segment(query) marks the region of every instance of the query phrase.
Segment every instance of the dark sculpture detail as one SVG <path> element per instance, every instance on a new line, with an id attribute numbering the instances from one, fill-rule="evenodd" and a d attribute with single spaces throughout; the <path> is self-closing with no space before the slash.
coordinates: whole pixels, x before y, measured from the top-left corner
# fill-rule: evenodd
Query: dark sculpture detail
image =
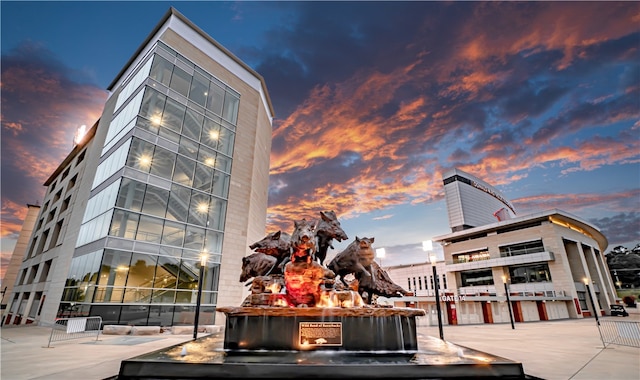
<path id="1" fill-rule="evenodd" d="M 307 254 L 315 258 L 316 248 L 316 231 L 317 221 L 308 221 L 305 219 L 294 221 L 294 231 L 291 236 L 291 241 L 292 259 L 294 255 L 301 255 L 303 251 L 305 255 Z"/>
<path id="2" fill-rule="evenodd" d="M 321 218 L 318 222 L 316 230 L 317 248 L 316 258 L 321 265 L 323 265 L 325 260 L 328 248 L 334 249 L 332 242 L 335 238 L 338 242 L 349 239 L 347 235 L 341 227 L 336 215 L 334 211 L 320 211 Z"/>
<path id="3" fill-rule="evenodd" d="M 365 277 L 358 279 L 358 291 L 367 301 L 370 305 L 374 295 L 392 298 L 392 297 L 411 296 L 415 293 L 407 291 L 400 286 L 393 282 L 387 272 L 380 268 L 377 262 L 373 261 L 371 265 L 371 269 L 372 277 Z"/>
<path id="4" fill-rule="evenodd" d="M 240 280 L 242 282 L 246 281 L 253 277 L 263 276 L 271 272 L 277 263 L 277 259 L 273 257 L 260 252 L 256 252 L 248 256 L 243 257 L 242 262 L 242 270 Z"/>
<path id="5" fill-rule="evenodd" d="M 263 239 L 250 245 L 249 247 L 256 252 L 259 252 L 276 258 L 276 263 L 270 271 L 258 274 L 260 275 L 273 274 L 283 274 L 283 267 L 290 258 L 291 252 L 291 235 L 285 232 L 277 231 L 266 235 Z M 243 260 L 243 273 L 245 273 L 244 262 Z"/>
<path id="6" fill-rule="evenodd" d="M 399 297 L 412 294 L 393 282 L 387 273 L 375 261 L 375 255 L 372 245 L 375 239 L 371 237 L 356 238 L 325 267 L 324 263 L 328 247 L 334 248 L 331 243 L 333 239 L 340 241 L 347 239 L 347 235 L 342 229 L 334 211 L 321 211 L 320 219 L 314 220 L 303 219 L 294 221 L 294 231 L 290 234 L 280 231 L 268 234 L 261 240 L 248 246 L 256 252 L 243 258 L 240 281 L 244 282 L 254 278 L 247 285 L 251 284 L 251 293 L 242 306 L 334 307 L 359 307 L 373 304 L 374 296 Z M 366 295 L 366 303 L 362 298 Z"/>
<path id="7" fill-rule="evenodd" d="M 362 277 L 367 277 L 372 278 L 371 269 L 371 264 L 374 260 L 375 254 L 371 246 L 375 239 L 365 237 L 361 239 L 356 236 L 355 240 L 347 246 L 347 248 L 338 254 L 326 267 L 338 275 L 343 283 L 348 286 L 344 276 L 350 274 L 354 274 L 355 278 L 360 282 Z"/>
<path id="8" fill-rule="evenodd" d="M 285 232 L 277 231 L 267 235 L 261 240 L 249 246 L 252 250 L 266 254 L 275 257 L 280 261 L 289 256 L 291 252 L 291 235 Z"/>

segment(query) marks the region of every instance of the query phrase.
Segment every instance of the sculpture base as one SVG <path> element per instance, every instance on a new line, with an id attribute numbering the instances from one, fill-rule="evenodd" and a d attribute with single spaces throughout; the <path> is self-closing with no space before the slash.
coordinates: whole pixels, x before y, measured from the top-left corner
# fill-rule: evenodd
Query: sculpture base
<path id="1" fill-rule="evenodd" d="M 216 310 L 226 314 L 226 323 L 224 345 L 224 350 L 293 350 L 298 351 L 321 350 L 371 352 L 415 352 L 418 348 L 416 332 L 416 316 L 424 315 L 423 309 L 400 308 L 293 308 L 271 307 L 221 307 Z"/>
<path id="2" fill-rule="evenodd" d="M 489 354 L 453 344 L 430 336 L 417 334 L 415 317 L 424 315 L 424 310 L 407 308 L 334 308 L 220 307 L 216 311 L 224 312 L 227 317 L 225 333 L 205 337 L 123 361 L 117 380 L 198 379 L 227 378 L 316 378 L 379 379 L 386 378 L 417 379 L 535 379 L 524 375 L 522 364 Z"/>
<path id="3" fill-rule="evenodd" d="M 224 337 L 220 334 L 206 337 L 122 361 L 117 380 L 198 379 L 225 378 L 243 378 L 247 379 L 270 378 L 321 378 L 376 379 L 392 378 L 407 379 L 503 379 L 537 379 L 526 375 L 520 363 L 457 345 L 426 335 L 418 336 L 420 350 L 415 353 L 396 353 L 316 351 L 230 351 L 222 349 Z"/>

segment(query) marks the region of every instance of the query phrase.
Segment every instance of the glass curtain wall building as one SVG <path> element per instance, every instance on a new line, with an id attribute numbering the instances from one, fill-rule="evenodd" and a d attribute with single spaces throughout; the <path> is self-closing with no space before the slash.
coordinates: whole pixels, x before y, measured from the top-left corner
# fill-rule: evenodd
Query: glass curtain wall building
<path id="1" fill-rule="evenodd" d="M 238 282 L 242 258 L 251 243 L 260 239 L 265 231 L 271 127 L 273 112 L 262 78 L 175 10 L 171 8 L 114 81 L 92 145 L 90 165 L 94 166 L 83 179 L 87 192 L 86 202 L 76 210 L 80 219 L 72 255 L 55 317 L 102 316 L 104 324 L 166 325 L 193 324 L 198 285 L 202 283 L 200 324 L 214 324 L 215 306 L 219 303 L 240 305 L 243 294 L 242 284 Z M 207 256 L 203 279 L 199 278 L 201 254 Z"/>
<path id="2" fill-rule="evenodd" d="M 237 116 L 240 95 L 159 40 L 139 69 L 119 94 L 113 117 L 109 127 L 83 219 L 63 296 L 59 315 L 84 314 L 101 315 L 106 323 L 140 322 L 141 310 L 149 309 L 151 315 L 158 317 L 158 324 L 169 325 L 175 323 L 173 305 L 192 305 L 199 281 L 199 256 L 206 254 L 211 265 L 206 266 L 202 304 L 215 305 L 223 237 Z M 98 249 L 90 243 L 103 240 Z"/>

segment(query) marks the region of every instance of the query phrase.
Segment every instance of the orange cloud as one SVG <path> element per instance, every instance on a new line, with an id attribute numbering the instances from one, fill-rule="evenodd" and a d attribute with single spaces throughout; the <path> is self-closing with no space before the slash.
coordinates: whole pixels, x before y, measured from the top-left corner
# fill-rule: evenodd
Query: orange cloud
<path id="1" fill-rule="evenodd" d="M 355 177 L 338 183 L 331 181 L 331 175 L 327 176 L 327 187 L 317 186 L 312 194 L 295 194 L 283 204 L 269 206 L 269 220 L 282 227 L 288 227 L 289 221 L 300 217 L 301 213 L 310 217 L 317 217 L 317 212 L 324 209 L 332 209 L 342 213 L 341 218 L 351 218 L 360 214 L 401 204 L 414 204 L 442 199 L 441 188 L 441 164 L 436 156 L 442 148 L 442 139 L 452 139 L 451 144 L 456 144 L 455 130 L 460 127 L 457 120 L 465 103 L 439 103 L 425 94 L 404 98 L 388 113 L 378 112 L 394 100 L 391 95 L 409 82 L 414 82 L 428 72 L 407 76 L 407 71 L 416 70 L 416 64 L 409 64 L 387 73 L 361 72 L 343 83 L 318 87 L 301 106 L 278 126 L 274 133 L 274 145 L 281 148 L 272 150 L 271 163 L 272 178 L 292 172 L 305 171 L 351 152 L 357 154 L 356 160 L 360 168 Z M 490 179 L 493 185 L 505 185 L 526 178 L 531 167 L 557 164 L 566 166 L 573 163 L 580 163 L 581 167 L 564 170 L 591 170 L 602 165 L 618 163 L 632 159 L 638 147 L 636 142 L 631 146 L 614 141 L 599 141 L 593 144 L 583 143 L 577 148 L 565 147 L 553 148 L 528 139 L 526 149 L 517 138 L 512 142 L 505 142 L 499 131 L 487 137 L 473 152 L 474 163 L 449 162 L 482 178 Z M 468 98 L 499 82 L 504 81 L 509 73 L 495 74 L 480 67 L 463 75 L 444 88 L 451 93 L 466 93 Z M 422 165 L 406 164 L 417 154 L 424 154 Z M 278 188 L 287 188 L 286 182 L 278 181 Z M 617 119 L 623 120 L 631 114 L 618 114 Z M 470 142 L 477 138 L 473 135 L 463 136 Z M 345 171 L 352 164 L 345 161 Z"/>
<path id="2" fill-rule="evenodd" d="M 521 214 L 524 210 L 531 211 L 536 211 L 556 208 L 565 210 L 570 209 L 577 211 L 583 210 L 589 208 L 605 208 L 609 211 L 620 212 L 624 213 L 630 211 L 629 206 L 629 200 L 637 200 L 640 196 L 640 189 L 635 189 L 631 190 L 604 194 L 600 193 L 544 194 L 514 199 L 513 202 Z"/>
<path id="3" fill-rule="evenodd" d="M 2 114 L 0 118 L 2 125 L 2 222 L 1 226 L 2 248 L 1 257 L 3 265 L 8 261 L 11 254 L 27 211 L 26 203 L 34 203 L 42 199 L 44 189 L 42 185 L 73 147 L 73 139 L 76 128 L 83 124 L 91 125 L 99 118 L 107 95 L 105 91 L 91 85 L 79 84 L 66 76 L 72 71 L 63 67 L 59 62 L 43 60 L 49 53 L 36 46 L 20 46 L 18 53 L 3 55 L 1 89 Z M 0 270 L 4 274 L 4 266 Z"/>
<path id="4" fill-rule="evenodd" d="M 472 173 L 480 178 L 489 179 L 493 186 L 500 186 L 515 182 L 526 177 L 526 172 L 535 167 L 548 167 L 552 165 L 558 165 L 566 168 L 561 170 L 561 174 L 565 175 L 571 172 L 580 171 L 591 171 L 608 165 L 631 164 L 636 164 L 640 162 L 636 154 L 640 149 L 640 142 L 636 139 L 630 139 L 622 141 L 597 139 L 586 141 L 575 147 L 562 146 L 558 147 L 544 147 L 529 146 L 526 152 L 511 153 L 506 149 L 501 150 L 499 145 L 491 147 L 487 146 L 484 150 L 494 152 L 475 164 L 459 165 L 459 169 Z"/>
<path id="5" fill-rule="evenodd" d="M 487 91 L 482 99 L 477 99 L 477 94 L 490 85 L 501 80 L 507 73 L 500 74 L 496 73 L 490 73 L 478 65 L 475 66 L 469 73 L 450 79 L 448 83 L 451 83 L 439 94 L 446 97 L 456 97 L 466 95 L 466 99 L 472 99 L 486 101 L 492 97 Z"/>
<path id="6" fill-rule="evenodd" d="M 26 216 L 28 210 L 27 209 L 26 205 L 20 205 L 8 199 L 3 199 L 1 207 L 0 216 L 2 223 L 0 227 L 0 237 L 5 238 L 12 236 L 17 237 L 22 227 L 22 222 Z"/>
<path id="7" fill-rule="evenodd" d="M 12 131 L 11 135 L 4 136 L 3 166 L 7 165 L 14 166 L 26 176 L 35 178 L 42 184 L 73 147 L 73 137 L 76 130 L 82 124 L 91 125 L 99 118 L 106 98 L 106 92 L 92 86 L 74 84 L 63 78 L 62 74 L 34 64 L 15 64 L 2 69 L 2 130 Z"/>
<path id="8" fill-rule="evenodd" d="M 542 50 L 558 50 L 563 52 L 563 56 L 557 63 L 557 70 L 565 69 L 576 57 L 580 50 L 584 55 L 584 48 L 609 39 L 615 39 L 637 31 L 640 11 L 629 12 L 628 4 L 621 2 L 563 2 L 537 3 L 537 12 L 532 12 L 521 4 L 498 3 L 487 3 L 477 7 L 473 18 L 461 32 L 459 55 L 462 60 L 477 61 L 492 57 L 500 57 L 522 53 L 529 54 Z M 528 33 L 514 33 L 510 31 L 521 30 L 525 24 Z M 603 22 L 603 20 L 617 20 L 614 22 Z"/>
<path id="9" fill-rule="evenodd" d="M 426 100 L 421 98 L 411 99 L 401 105 L 397 113 L 389 118 L 378 116 L 376 111 L 393 99 L 394 91 L 411 79 L 406 75 L 407 67 L 401 67 L 388 74 L 363 72 L 346 82 L 332 87 L 327 85 L 315 89 L 304 104 L 288 117 L 274 132 L 274 140 L 281 139 L 287 148 L 271 153 L 271 173 L 276 174 L 304 168 L 319 159 L 327 160 L 333 158 L 344 152 L 356 152 L 362 155 L 365 161 L 379 157 L 394 157 L 394 151 L 388 145 L 391 134 L 400 130 L 412 128 L 424 119 L 425 113 L 420 111 L 420 106 L 424 106 Z"/>
<path id="10" fill-rule="evenodd" d="M 22 125 L 19 123 L 13 123 L 9 122 L 11 123 L 4 123 L 2 124 L 3 128 L 4 129 L 10 132 L 13 136 L 17 136 L 22 130 Z"/>

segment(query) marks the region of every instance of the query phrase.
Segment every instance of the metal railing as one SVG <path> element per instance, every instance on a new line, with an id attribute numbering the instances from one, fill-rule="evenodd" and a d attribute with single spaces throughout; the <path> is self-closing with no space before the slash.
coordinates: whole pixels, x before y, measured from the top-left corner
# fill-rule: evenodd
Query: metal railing
<path id="1" fill-rule="evenodd" d="M 605 346 L 608 344 L 613 344 L 634 347 L 640 347 L 640 322 L 622 321 L 601 320 L 598 327 L 600 331 L 601 337 Z"/>
<path id="2" fill-rule="evenodd" d="M 97 341 L 102 328 L 102 318 L 99 316 L 95 316 L 91 317 L 61 318 L 56 319 L 52 329 L 47 347 L 50 347 L 51 343 L 57 341 L 61 341 L 95 336 Z"/>

